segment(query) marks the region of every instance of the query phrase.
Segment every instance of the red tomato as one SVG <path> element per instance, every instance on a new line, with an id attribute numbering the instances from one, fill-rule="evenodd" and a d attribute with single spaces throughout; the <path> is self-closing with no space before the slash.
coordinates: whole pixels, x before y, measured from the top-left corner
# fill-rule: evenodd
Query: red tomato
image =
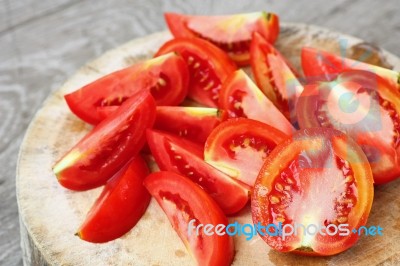
<path id="1" fill-rule="evenodd" d="M 139 156 L 137 156 L 111 179 L 105 186 L 102 192 L 90 210 L 84 222 L 79 229 L 77 235 L 82 239 L 89 242 L 98 243 L 103 243 L 113 240 L 122 236 L 134 227 L 145 212 L 149 204 L 151 198 L 149 193 L 143 185 L 144 178 L 150 173 L 144 160 Z"/>
<path id="2" fill-rule="evenodd" d="M 254 120 L 242 118 L 236 118 L 224 122 L 214 129 L 207 140 L 204 153 L 205 161 L 228 175 L 237 179 L 253 187 L 256 178 L 262 166 L 265 159 L 278 143 L 279 143 L 288 137 L 282 132 L 266 124 Z"/>
<path id="3" fill-rule="evenodd" d="M 177 105 L 181 103 L 187 95 L 188 85 L 188 70 L 186 65 L 182 58 L 175 54 L 171 53 L 167 55 L 142 62 L 127 68 L 109 74 L 91 83 L 72 93 L 65 95 L 67 103 L 73 113 L 86 122 L 93 124 L 99 123 L 103 117 L 98 112 L 98 107 L 111 106 L 119 106 L 123 102 L 134 94 L 144 90 L 149 90 L 156 101 L 158 105 Z"/>
<path id="4" fill-rule="evenodd" d="M 258 32 L 268 41 L 273 44 L 277 38 L 279 33 L 279 17 L 273 13 L 259 12 L 252 13 L 231 15 L 219 16 L 194 16 L 172 13 L 166 13 L 165 18 L 170 30 L 175 37 L 200 37 L 216 45 L 226 52 L 234 61 L 240 65 L 248 65 L 250 56 L 249 51 L 252 32 Z"/>
<path id="5" fill-rule="evenodd" d="M 241 210 L 247 204 L 250 189 L 247 185 L 229 177 L 203 161 L 203 151 L 202 147 L 192 142 L 164 133 L 148 130 L 147 133 L 147 140 L 153 155 L 160 169 L 164 171 L 171 171 L 187 177 L 201 186 L 219 205 L 225 214 L 233 214 Z"/>
<path id="6" fill-rule="evenodd" d="M 295 106 L 298 98 L 303 90 L 303 87 L 297 78 L 298 75 L 294 69 L 282 55 L 258 33 L 254 33 L 250 48 L 250 60 L 256 83 L 261 90 L 285 116 L 288 119 L 294 123 L 296 122 Z"/>
<path id="7" fill-rule="evenodd" d="M 226 79 L 228 75 L 237 69 L 236 66 L 222 50 L 208 42 L 198 38 L 178 38 L 167 42 L 162 46 L 156 54 L 156 56 L 172 52 L 177 52 L 183 57 L 189 67 L 190 79 L 188 96 L 199 103 L 211 107 L 217 107 L 219 90 L 220 90 L 222 82 Z"/>
<path id="8" fill-rule="evenodd" d="M 145 179 L 144 184 L 151 194 L 157 201 L 167 216 L 172 226 L 186 246 L 190 253 L 194 255 L 198 265 L 222 266 L 231 264 L 234 256 L 234 243 L 232 238 L 226 234 L 222 235 L 212 234 L 214 235 L 205 235 L 201 229 L 198 235 L 194 231 L 189 234 L 189 225 L 191 220 L 194 220 L 193 226 L 210 224 L 216 227 L 218 224 L 227 225 L 228 221 L 224 214 L 217 204 L 197 185 L 190 180 L 184 177 L 171 172 L 157 172 L 152 174 Z"/>
<path id="9" fill-rule="evenodd" d="M 53 168 L 59 182 L 65 187 L 74 190 L 85 190 L 97 187 L 103 185 L 122 167 L 138 153 L 145 143 L 145 130 L 153 125 L 155 118 L 156 107 L 153 99 L 148 91 L 143 91 L 127 99 L 114 113 L 99 124 L 81 140 L 65 155 L 57 162 Z"/>
<path id="10" fill-rule="evenodd" d="M 339 75 L 334 81 L 317 83 L 307 86 L 305 90 L 299 99 L 297 109 L 300 128 L 317 127 L 332 127 L 347 133 L 362 147 L 370 162 L 374 176 L 375 183 L 380 184 L 396 179 L 400 174 L 400 141 L 399 137 L 400 127 L 400 92 L 394 89 L 383 79 L 373 73 L 359 70 L 349 70 Z"/>
<path id="11" fill-rule="evenodd" d="M 291 134 L 294 129 L 290 122 L 285 117 L 274 105 L 261 91 L 247 75 L 243 70 L 238 70 L 230 75 L 224 83 L 220 93 L 219 107 L 227 111 L 230 117 L 242 117 L 257 120 L 270 125 L 289 135 Z"/>
<path id="12" fill-rule="evenodd" d="M 262 231 L 264 241 L 275 250 L 286 252 L 293 251 L 304 254 L 313 255 L 331 255 L 339 253 L 351 247 L 358 240 L 359 236 L 351 231 L 365 225 L 371 208 L 374 193 L 372 174 L 368 161 L 361 149 L 353 140 L 341 132 L 333 129 L 315 128 L 310 128 L 296 132 L 293 137 L 279 144 L 271 153 L 266 160 L 257 178 L 253 191 L 251 205 L 254 224 L 259 223 L 264 226 L 271 224 L 284 227 L 285 235 L 278 235 L 278 230 L 271 228 L 266 231 Z M 290 234 L 288 227 L 297 224 L 297 234 Z M 328 228 L 317 230 L 315 226 Z"/>

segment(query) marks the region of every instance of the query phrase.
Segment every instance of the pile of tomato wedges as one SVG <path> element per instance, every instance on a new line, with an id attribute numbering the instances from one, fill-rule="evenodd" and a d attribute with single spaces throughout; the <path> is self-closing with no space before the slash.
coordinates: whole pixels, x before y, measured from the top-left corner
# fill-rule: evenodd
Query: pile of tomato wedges
<path id="1" fill-rule="evenodd" d="M 371 208 L 373 197 L 373 184 L 382 184 L 396 179 L 400 174 L 399 152 L 400 108 L 399 73 L 309 47 L 302 48 L 301 59 L 304 75 L 300 75 L 273 45 L 279 34 L 279 17 L 273 13 L 259 12 L 226 16 L 195 16 L 167 13 L 165 19 L 174 38 L 162 45 L 153 58 L 109 74 L 65 96 L 68 106 L 77 117 L 95 127 L 58 161 L 53 169 L 61 185 L 77 192 L 105 185 L 103 191 L 88 214 L 77 234 L 84 240 L 97 243 L 111 241 L 127 233 L 140 219 L 153 196 L 164 211 L 172 225 L 199 265 L 228 265 L 234 259 L 234 243 L 230 235 L 188 235 L 188 222 L 194 219 L 196 224 L 228 224 L 227 216 L 235 215 L 251 201 L 253 222 L 262 224 L 347 225 L 350 230 L 365 225 Z M 262 239 L 275 250 L 286 252 L 290 251 L 310 255 L 333 255 L 350 248 L 360 237 L 356 234 L 340 235 L 329 232 L 309 237 L 301 233 L 283 239 L 281 235 L 262 234 Z M 145 159 L 153 158 L 161 171 L 151 173 Z M 239 67 L 251 65 L 252 78 Z"/>

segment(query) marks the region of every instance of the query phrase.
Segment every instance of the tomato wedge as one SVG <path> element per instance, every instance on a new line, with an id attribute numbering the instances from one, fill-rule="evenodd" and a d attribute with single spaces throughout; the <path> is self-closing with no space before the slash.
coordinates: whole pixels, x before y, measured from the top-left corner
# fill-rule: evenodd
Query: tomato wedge
<path id="1" fill-rule="evenodd" d="M 250 60 L 256 83 L 261 90 L 285 116 L 288 119 L 293 123 L 297 121 L 295 110 L 295 106 L 298 98 L 303 90 L 303 87 L 297 78 L 298 76 L 294 69 L 282 55 L 258 33 L 254 33 L 250 48 Z"/>
<path id="2" fill-rule="evenodd" d="M 253 187 L 256 178 L 266 158 L 275 147 L 278 144 L 288 137 L 287 135 L 273 127 L 263 123 L 254 120 L 242 118 L 236 118 L 224 122 L 214 129 L 207 140 L 204 152 L 204 158 L 206 162 L 228 175 L 237 179 Z"/>
<path id="3" fill-rule="evenodd" d="M 177 38 L 165 43 L 156 54 L 156 56 L 172 52 L 177 52 L 184 58 L 189 68 L 190 79 L 188 96 L 197 102 L 210 107 L 216 107 L 217 105 L 219 92 L 222 83 L 227 77 L 227 76 L 238 68 L 236 66 L 224 52 L 212 44 L 199 38 Z"/>
<path id="4" fill-rule="evenodd" d="M 300 128 L 317 127 L 329 127 L 338 129 L 348 134 L 362 147 L 370 162 L 374 176 L 375 183 L 380 184 L 385 183 L 400 177 L 400 114 L 400 92 L 394 89 L 382 78 L 370 72 L 358 70 L 349 70 L 342 73 L 333 82 L 322 82 L 308 85 L 299 99 L 297 109 Z"/>
<path id="5" fill-rule="evenodd" d="M 103 185 L 122 167 L 138 153 L 145 143 L 145 130 L 153 125 L 155 119 L 156 105 L 149 91 L 143 91 L 126 100 L 117 110 L 99 124 L 83 138 L 66 154 L 54 165 L 53 170 L 60 184 L 65 187 L 74 190 L 85 190 L 97 187 Z"/>
<path id="6" fill-rule="evenodd" d="M 304 254 L 315 255 L 331 255 L 339 253 L 351 247 L 358 240 L 359 235 L 351 232 L 366 224 L 371 207 L 374 193 L 372 173 L 367 159 L 359 146 L 342 132 L 333 129 L 321 128 L 311 128 L 297 131 L 293 137 L 279 144 L 271 153 L 266 160 L 257 178 L 254 188 L 251 202 L 253 222 L 266 226 L 273 224 L 282 228 L 280 235 L 278 230 L 271 227 L 260 234 L 264 241 L 275 250 L 286 252 L 293 251 Z M 289 226 L 297 226 L 296 234 L 290 232 Z"/>
<path id="7" fill-rule="evenodd" d="M 176 37 L 200 37 L 216 45 L 226 52 L 238 64 L 242 66 L 248 64 L 250 58 L 249 51 L 252 32 L 257 32 L 263 36 L 267 41 L 273 44 L 277 38 L 279 33 L 279 20 L 278 16 L 272 13 L 262 12 L 249 13 L 232 15 L 216 16 L 196 16 L 173 13 L 165 13 L 165 19 L 172 34 Z"/>
<path id="8" fill-rule="evenodd" d="M 189 225 L 191 220 L 195 220 L 193 226 L 210 224 L 216 226 L 220 224 L 227 226 L 228 221 L 221 209 L 204 190 L 187 178 L 171 172 L 157 172 L 152 174 L 145 179 L 144 184 L 149 191 L 164 211 L 168 218 L 172 226 L 184 243 L 186 247 L 196 260 L 198 265 L 222 266 L 231 264 L 234 256 L 234 245 L 233 238 L 226 234 L 220 235 L 215 234 L 211 235 L 206 235 L 200 229 L 198 234 L 194 231 L 189 234 Z"/>
<path id="9" fill-rule="evenodd" d="M 241 182 L 231 178 L 203 161 L 203 151 L 202 147 L 192 142 L 164 133 L 159 132 L 152 130 L 147 130 L 147 140 L 152 153 L 160 169 L 164 171 L 171 171 L 185 176 L 201 186 L 219 205 L 225 214 L 233 214 L 238 212 L 245 206 L 248 201 L 250 187 Z"/>
<path id="10" fill-rule="evenodd" d="M 185 62 L 180 56 L 172 53 L 166 55 L 148 60 L 118 71 L 109 74 L 91 83 L 72 93 L 65 95 L 66 102 L 73 113 L 86 122 L 94 125 L 100 122 L 103 117 L 98 112 L 99 107 L 112 106 L 119 106 L 123 102 L 134 94 L 144 90 L 149 90 L 156 101 L 157 105 L 177 105 L 181 103 L 187 95 L 188 87 L 188 70 Z"/>
<path id="11" fill-rule="evenodd" d="M 219 107 L 227 111 L 228 115 L 231 117 L 242 117 L 257 120 L 270 125 L 280 130 L 286 134 L 290 135 L 294 129 L 290 122 L 285 117 L 274 105 L 261 91 L 247 75 L 243 70 L 237 70 L 236 72 L 232 73 L 224 83 L 220 93 Z"/>
<path id="12" fill-rule="evenodd" d="M 113 240 L 122 236 L 134 227 L 145 212 L 150 202 L 151 196 L 143 185 L 144 178 L 149 174 L 149 170 L 144 160 L 139 156 L 137 156 L 111 179 L 106 184 L 102 192 L 90 210 L 84 222 L 79 229 L 77 235 L 82 239 L 89 242 L 98 243 L 103 243 Z"/>

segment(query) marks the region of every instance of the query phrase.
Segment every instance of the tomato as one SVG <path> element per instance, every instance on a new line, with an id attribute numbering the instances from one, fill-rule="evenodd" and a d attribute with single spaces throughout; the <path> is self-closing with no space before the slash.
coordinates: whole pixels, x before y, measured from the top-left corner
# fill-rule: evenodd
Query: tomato
<path id="1" fill-rule="evenodd" d="M 222 123 L 212 131 L 205 145 L 204 156 L 205 161 L 228 175 L 237 179 L 253 187 L 256 178 L 262 166 L 265 159 L 278 143 L 279 143 L 288 137 L 282 132 L 266 124 L 254 120 L 242 118 L 237 118 L 226 121 Z"/>
<path id="2" fill-rule="evenodd" d="M 234 61 L 240 65 L 248 65 L 250 56 L 249 51 L 252 32 L 257 32 L 263 36 L 267 41 L 273 44 L 277 38 L 279 33 L 279 20 L 278 16 L 272 13 L 262 12 L 220 16 L 193 16 L 174 13 L 166 13 L 165 18 L 171 33 L 176 37 L 200 37 L 216 45 L 226 52 Z"/>
<path id="3" fill-rule="evenodd" d="M 324 128 L 310 128 L 298 131 L 290 138 L 278 145 L 267 158 L 255 182 L 251 203 L 253 222 L 266 226 L 273 224 L 285 229 L 280 230 L 286 234 L 280 234 L 278 229 L 271 227 L 260 234 L 263 240 L 275 250 L 286 252 L 293 251 L 299 253 L 311 255 L 331 255 L 339 253 L 351 247 L 358 240 L 359 236 L 351 231 L 365 225 L 371 208 L 374 193 L 372 173 L 367 159 L 359 146 L 349 137 L 337 130 Z M 288 226 L 292 226 L 293 234 L 289 234 L 291 230 Z M 296 235 L 293 228 L 297 223 Z"/>
<path id="4" fill-rule="evenodd" d="M 385 79 L 400 91 L 400 73 L 392 70 L 344 57 L 336 55 L 335 54 L 309 47 L 303 47 L 301 55 L 301 61 L 304 72 L 308 79 L 315 80 L 329 81 L 335 78 L 339 74 L 345 70 L 354 69 L 369 71 L 378 75 Z"/>
<path id="5" fill-rule="evenodd" d="M 297 78 L 298 75 L 294 69 L 282 55 L 258 33 L 254 33 L 250 48 L 250 60 L 256 83 L 261 90 L 285 116 L 288 119 L 294 123 L 296 122 L 295 106 L 298 98 L 303 90 L 303 87 Z"/>
<path id="6" fill-rule="evenodd" d="M 53 169 L 60 184 L 67 188 L 74 190 L 85 190 L 97 187 L 103 185 L 122 167 L 138 153 L 145 143 L 145 130 L 153 125 L 155 119 L 156 105 L 149 91 L 142 91 L 126 100 L 115 112 L 96 126 L 56 163 Z"/>
<path id="7" fill-rule="evenodd" d="M 224 83 L 220 93 L 219 107 L 227 111 L 230 117 L 243 117 L 257 120 L 270 125 L 289 135 L 291 134 L 294 129 L 290 122 L 285 117 L 263 93 L 259 89 L 243 70 L 238 70 L 228 77 L 228 78 Z"/>
<path id="8" fill-rule="evenodd" d="M 149 174 L 149 170 L 144 160 L 139 156 L 137 156 L 112 178 L 106 185 L 89 212 L 84 222 L 79 229 L 77 235 L 82 239 L 89 242 L 98 243 L 103 243 L 113 240 L 122 236 L 134 227 L 145 212 L 150 202 L 151 196 L 143 185 L 144 178 Z"/>
<path id="9" fill-rule="evenodd" d="M 195 228 L 191 233 L 189 225 L 197 226 L 201 224 L 217 226 L 219 224 L 227 226 L 228 221 L 224 214 L 217 204 L 200 187 L 187 178 L 171 172 L 157 172 L 152 174 L 145 179 L 144 184 L 151 194 L 156 200 L 167 216 L 172 226 L 184 243 L 186 247 L 196 260 L 198 265 L 204 265 L 217 266 L 230 265 L 234 256 L 234 245 L 233 238 L 226 234 L 218 235 L 214 232 L 214 235 L 205 235 L 203 230 L 198 230 L 199 234 L 196 233 Z M 190 222 L 194 219 L 194 223 Z"/>
<path id="10" fill-rule="evenodd" d="M 158 132 L 159 131 L 147 130 L 147 140 L 152 153 L 160 169 L 164 171 L 171 171 L 185 176 L 200 185 L 219 205 L 225 214 L 233 214 L 241 210 L 247 204 L 250 187 L 236 180 L 231 178 L 203 161 L 203 151 L 202 147 L 194 143 L 169 134 Z"/>
<path id="11" fill-rule="evenodd" d="M 217 107 L 219 90 L 220 90 L 222 82 L 226 79 L 228 75 L 237 69 L 236 66 L 224 52 L 212 44 L 199 38 L 178 38 L 167 42 L 162 46 L 156 54 L 156 56 L 172 52 L 177 52 L 182 56 L 188 65 L 190 77 L 188 96 L 199 103 L 211 107 Z"/>
<path id="12" fill-rule="evenodd" d="M 322 82 L 307 86 L 305 90 L 299 99 L 297 109 L 300 128 L 317 127 L 333 127 L 346 133 L 354 139 L 362 147 L 370 162 L 374 176 L 375 183 L 380 184 L 396 179 L 400 174 L 400 141 L 399 137 L 400 127 L 400 92 L 392 88 L 385 80 L 370 72 L 358 70 L 351 70 L 341 73 L 333 82 Z"/>
<path id="13" fill-rule="evenodd" d="M 170 54 L 145 61 L 124 69 L 109 74 L 85 86 L 80 89 L 64 96 L 68 105 L 72 112 L 87 123 L 96 124 L 100 122 L 103 117 L 98 112 L 98 107 L 113 106 L 119 106 L 123 102 L 134 94 L 144 90 L 149 90 L 156 101 L 158 105 L 177 105 L 181 103 L 187 95 L 188 85 L 188 70 L 186 64 L 182 58 L 174 53 Z"/>

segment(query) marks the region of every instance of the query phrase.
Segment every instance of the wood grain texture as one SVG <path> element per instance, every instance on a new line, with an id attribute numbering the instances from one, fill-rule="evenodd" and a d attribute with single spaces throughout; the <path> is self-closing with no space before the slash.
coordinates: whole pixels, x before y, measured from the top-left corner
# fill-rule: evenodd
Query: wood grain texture
<path id="1" fill-rule="evenodd" d="M 57 88 L 73 73 L 87 61 L 96 57 L 108 50 L 134 38 L 148 34 L 165 28 L 162 15 L 162 11 L 173 11 L 197 14 L 210 14 L 243 12 L 263 9 L 277 12 L 283 21 L 312 23 L 357 36 L 365 40 L 376 44 L 400 56 L 400 47 L 398 43 L 400 36 L 400 6 L 397 0 L 379 1 L 367 0 L 309 1 L 305 0 L 293 1 L 268 0 L 212 1 L 155 0 L 141 1 L 132 1 L 124 0 L 106 1 L 48 0 L 38 1 L 32 0 L 0 0 L 0 188 L 0 265 L 22 265 L 19 243 L 19 231 L 17 205 L 15 195 L 15 171 L 17 155 L 22 138 L 31 119 L 49 93 Z"/>

